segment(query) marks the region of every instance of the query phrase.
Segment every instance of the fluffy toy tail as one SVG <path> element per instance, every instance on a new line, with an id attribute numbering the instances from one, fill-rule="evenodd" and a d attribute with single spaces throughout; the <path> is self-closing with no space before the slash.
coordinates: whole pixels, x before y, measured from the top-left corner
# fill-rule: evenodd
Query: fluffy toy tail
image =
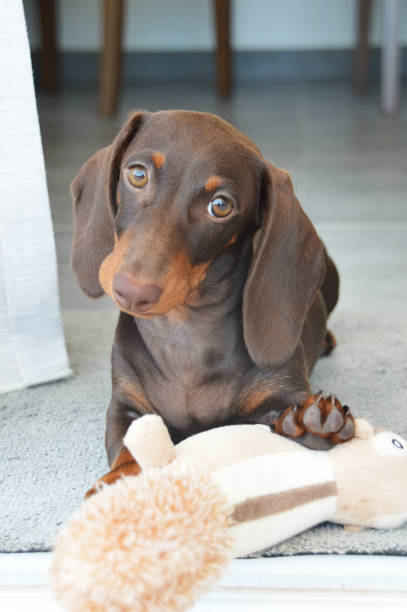
<path id="1" fill-rule="evenodd" d="M 84 503 L 61 530 L 57 540 L 51 573 L 53 588 L 60 603 L 70 611 L 149 612 L 172 612 L 186 610 L 204 592 L 210 588 L 220 576 L 233 556 L 232 540 L 227 530 L 231 518 L 223 494 L 207 475 L 190 466 L 182 466 L 176 463 L 161 469 L 155 469 L 135 477 L 126 477 L 103 489 Z"/>

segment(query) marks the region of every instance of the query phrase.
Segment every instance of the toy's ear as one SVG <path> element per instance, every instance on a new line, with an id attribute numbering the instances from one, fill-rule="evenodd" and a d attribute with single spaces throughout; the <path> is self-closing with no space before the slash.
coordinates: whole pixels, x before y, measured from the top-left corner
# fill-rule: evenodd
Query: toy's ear
<path id="1" fill-rule="evenodd" d="M 361 418 L 357 418 L 359 419 L 355 419 L 355 426 L 354 437 L 367 440 L 373 438 L 375 432 L 373 427 L 368 420 Z"/>
<path id="2" fill-rule="evenodd" d="M 124 438 L 123 442 L 143 470 L 155 467 L 161 467 L 172 461 L 176 455 L 174 445 L 162 418 L 157 415 L 146 415 L 134 421 L 130 426 Z"/>

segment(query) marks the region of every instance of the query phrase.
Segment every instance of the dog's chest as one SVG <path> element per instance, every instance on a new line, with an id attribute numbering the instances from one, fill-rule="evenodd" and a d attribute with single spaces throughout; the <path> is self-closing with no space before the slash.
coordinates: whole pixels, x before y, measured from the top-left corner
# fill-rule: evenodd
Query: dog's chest
<path id="1" fill-rule="evenodd" d="M 239 318 L 234 316 L 225 316 L 216 322 L 206 320 L 180 321 L 175 322 L 164 316 L 137 324 L 147 349 L 161 374 L 151 370 L 143 372 L 143 381 L 147 395 L 158 412 L 174 427 L 190 433 L 230 420 L 236 408 L 236 399 L 239 393 L 243 375 L 252 365 L 244 345 Z"/>

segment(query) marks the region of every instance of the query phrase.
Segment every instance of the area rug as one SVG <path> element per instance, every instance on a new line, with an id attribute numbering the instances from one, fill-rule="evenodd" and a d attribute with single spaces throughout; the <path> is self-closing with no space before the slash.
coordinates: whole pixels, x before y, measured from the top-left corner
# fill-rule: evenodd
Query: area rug
<path id="1" fill-rule="evenodd" d="M 59 527 L 82 501 L 84 493 L 107 468 L 104 447 L 105 412 L 110 398 L 110 352 L 117 315 L 109 311 L 68 311 L 63 314 L 69 355 L 74 376 L 69 379 L 0 396 L 0 526 L 0 552 L 48 551 L 51 547 Z M 313 389 L 332 392 L 352 408 L 353 413 L 407 437 L 407 318 L 381 313 L 370 315 L 340 310 L 331 318 L 330 326 L 340 343 L 332 355 L 319 361 L 312 378 Z M 269 556 L 320 553 L 386 554 L 407 555 L 407 528 L 385 531 L 367 530 L 356 533 L 349 532 L 338 526 L 323 524 L 267 550 L 263 555 Z"/>

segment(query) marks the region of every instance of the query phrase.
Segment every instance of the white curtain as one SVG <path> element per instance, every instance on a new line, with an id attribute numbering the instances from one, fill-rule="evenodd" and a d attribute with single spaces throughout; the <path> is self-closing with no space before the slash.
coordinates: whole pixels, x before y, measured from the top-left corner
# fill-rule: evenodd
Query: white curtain
<path id="1" fill-rule="evenodd" d="M 66 351 L 59 307 L 55 248 L 46 182 L 45 171 L 33 82 L 29 49 L 22 0 L 0 0 L 0 392 L 9 391 L 71 375 Z"/>

